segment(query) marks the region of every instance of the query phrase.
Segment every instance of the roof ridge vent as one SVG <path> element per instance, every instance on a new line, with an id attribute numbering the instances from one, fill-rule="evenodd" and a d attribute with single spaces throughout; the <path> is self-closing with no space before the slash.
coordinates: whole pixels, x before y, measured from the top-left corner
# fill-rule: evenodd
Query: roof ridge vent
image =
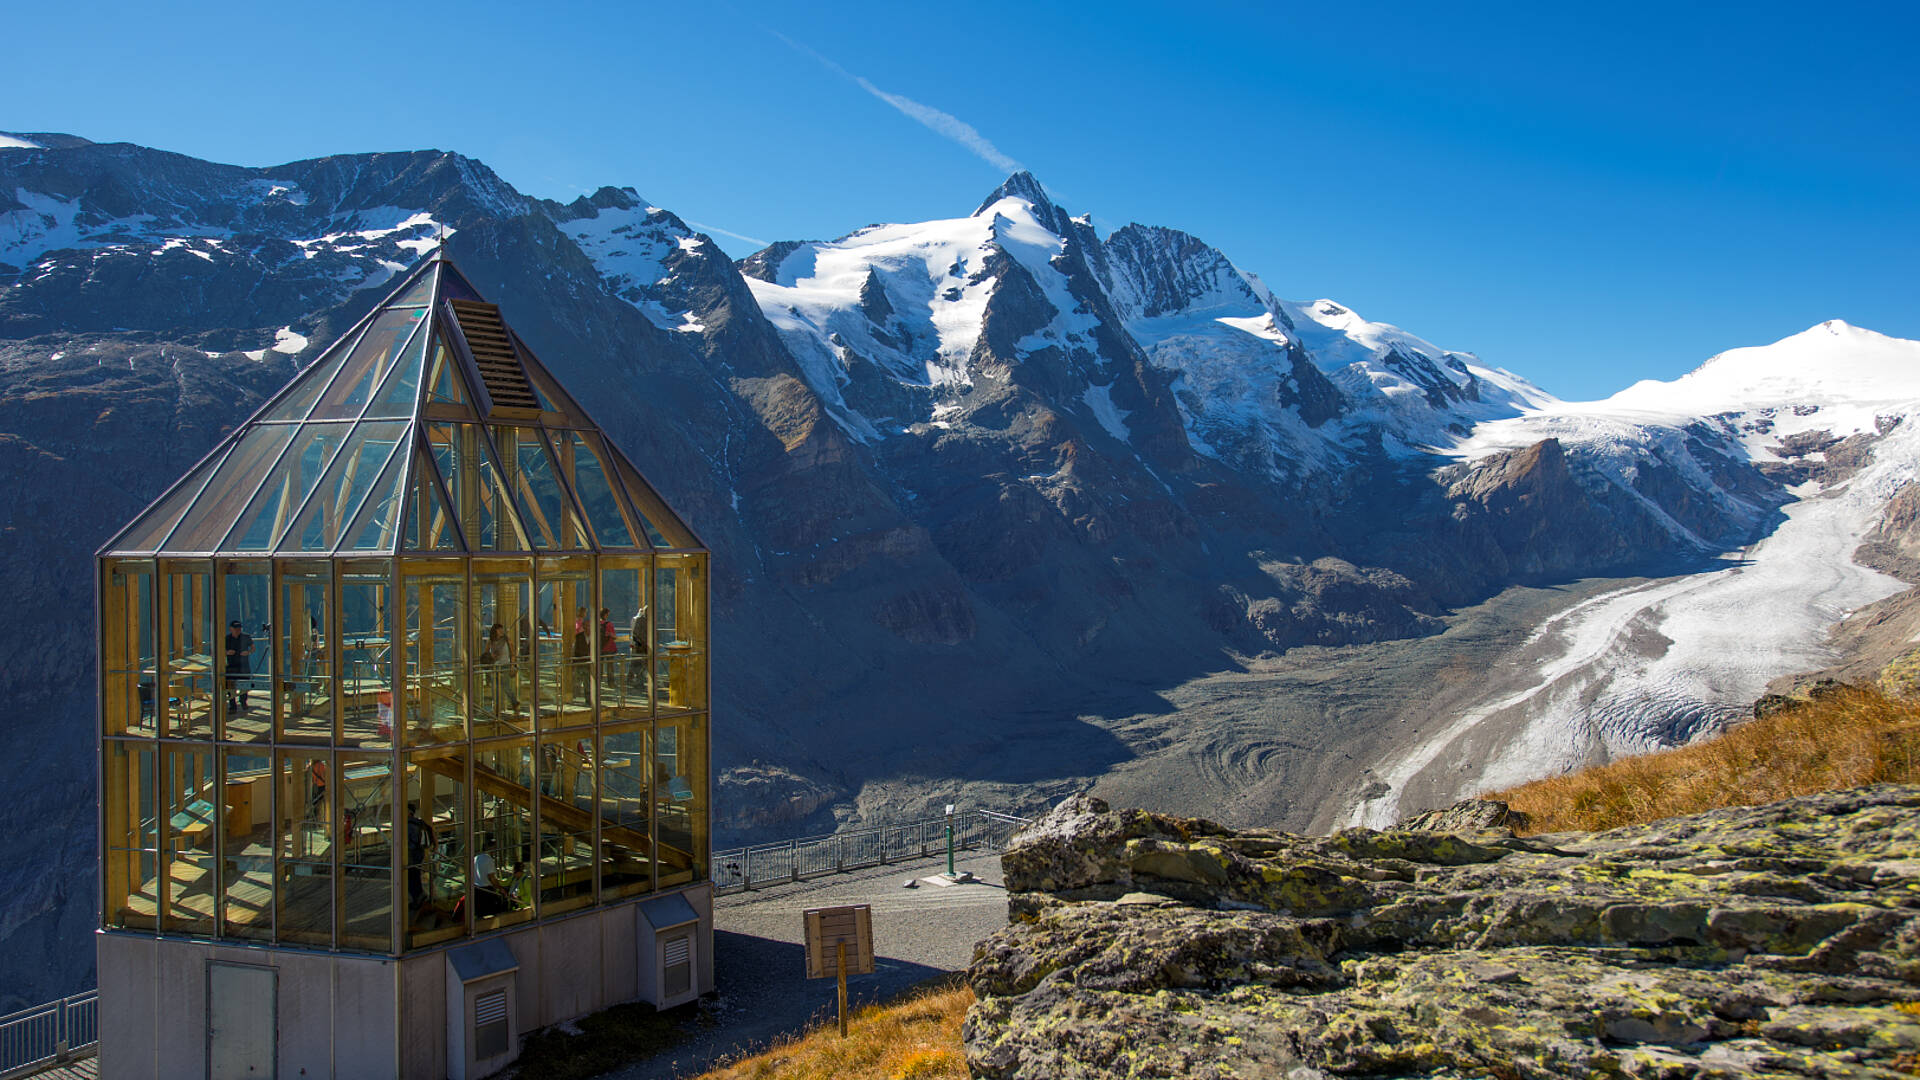
<path id="1" fill-rule="evenodd" d="M 449 298 L 448 302 L 454 313 L 483 384 L 496 412 L 539 412 L 541 407 L 496 304 L 486 302 Z"/>

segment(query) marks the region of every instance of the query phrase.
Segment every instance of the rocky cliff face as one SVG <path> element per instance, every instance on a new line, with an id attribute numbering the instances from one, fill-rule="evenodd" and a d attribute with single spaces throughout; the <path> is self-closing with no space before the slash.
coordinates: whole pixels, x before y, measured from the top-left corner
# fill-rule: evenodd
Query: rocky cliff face
<path id="1" fill-rule="evenodd" d="M 1515 838 L 1507 831 L 1350 830 L 1327 838 L 1226 830 L 1209 822 L 1110 809 L 1095 799 L 1072 799 L 1018 837 L 1003 858 L 1013 924 L 980 945 L 968 974 L 978 998 L 964 1029 L 969 1066 L 984 1077 L 1519 1077 L 1908 1076 L 1920 1052 L 1920 791 L 1890 784 L 1598 833 Z"/>

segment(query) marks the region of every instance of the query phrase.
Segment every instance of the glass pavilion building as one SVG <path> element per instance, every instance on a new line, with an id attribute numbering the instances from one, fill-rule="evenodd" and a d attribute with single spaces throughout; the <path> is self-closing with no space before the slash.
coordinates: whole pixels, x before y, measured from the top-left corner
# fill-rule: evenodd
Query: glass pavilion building
<path id="1" fill-rule="evenodd" d="M 632 999 L 674 1005 L 710 989 L 708 553 L 452 263 L 438 253 L 107 545 L 99 556 L 102 931 L 99 938 L 103 1066 L 113 1075 L 479 1077 L 512 1061 L 522 1032 Z"/>

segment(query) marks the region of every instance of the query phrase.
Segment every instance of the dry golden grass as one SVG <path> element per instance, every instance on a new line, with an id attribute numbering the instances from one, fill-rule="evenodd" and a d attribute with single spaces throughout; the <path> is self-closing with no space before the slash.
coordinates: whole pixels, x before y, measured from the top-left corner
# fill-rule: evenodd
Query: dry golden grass
<path id="1" fill-rule="evenodd" d="M 848 1038 L 841 1039 L 835 1022 L 703 1075 L 700 1080 L 933 1080 L 940 1078 L 963 1080 L 968 1076 L 961 1044 L 961 1026 L 974 997 L 968 986 L 948 981 L 892 1004 L 860 1008 L 850 1016 Z"/>
<path id="2" fill-rule="evenodd" d="M 1871 690 L 1846 688 L 1774 715 L 1744 724 L 1708 741 L 1620 761 L 1484 795 L 1530 815 L 1529 832 L 1599 830 L 1725 807 L 1764 804 L 1799 795 L 1882 782 L 1920 783 L 1920 705 L 1898 702 Z"/>

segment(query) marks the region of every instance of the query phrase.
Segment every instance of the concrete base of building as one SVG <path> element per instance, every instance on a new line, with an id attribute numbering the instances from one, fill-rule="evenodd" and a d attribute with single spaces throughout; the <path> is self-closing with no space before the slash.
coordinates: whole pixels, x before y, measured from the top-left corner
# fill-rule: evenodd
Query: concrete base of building
<path id="1" fill-rule="evenodd" d="M 114 931 L 97 934 L 101 1075 L 134 1079 L 194 1076 L 381 1077 L 415 1080 L 477 1080 L 514 1062 L 524 1033 L 630 1001 L 674 1002 L 688 980 L 695 996 L 714 989 L 712 889 L 701 884 L 468 939 L 399 958 Z M 695 920 L 678 926 L 658 927 L 662 895 L 682 898 Z M 663 987 L 663 960 L 685 955 L 689 970 L 669 972 Z M 653 903 L 653 921 L 641 905 Z"/>

